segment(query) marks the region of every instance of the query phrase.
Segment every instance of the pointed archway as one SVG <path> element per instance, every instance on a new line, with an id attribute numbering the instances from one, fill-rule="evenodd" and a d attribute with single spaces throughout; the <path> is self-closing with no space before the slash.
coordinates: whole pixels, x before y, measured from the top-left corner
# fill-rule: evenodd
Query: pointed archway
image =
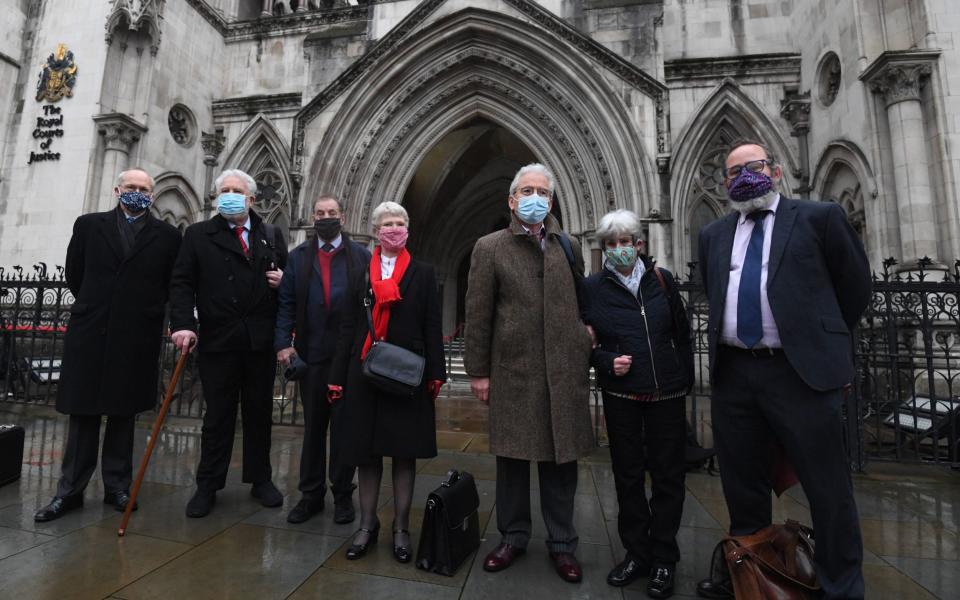
<path id="1" fill-rule="evenodd" d="M 223 163 L 226 169 L 238 168 L 251 175 L 257 183 L 258 191 L 254 208 L 261 217 L 268 222 L 275 223 L 285 230 L 290 226 L 292 186 L 289 170 L 290 155 L 289 150 L 289 143 L 284 140 L 276 126 L 268 117 L 261 113 L 256 115 L 227 154 Z"/>

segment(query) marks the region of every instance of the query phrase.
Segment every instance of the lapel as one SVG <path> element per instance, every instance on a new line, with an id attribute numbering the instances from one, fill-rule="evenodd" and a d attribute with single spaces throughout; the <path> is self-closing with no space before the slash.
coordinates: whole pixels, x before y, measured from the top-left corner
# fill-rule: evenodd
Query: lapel
<path id="1" fill-rule="evenodd" d="M 119 262 L 124 262 L 124 254 L 120 239 L 120 234 L 117 221 L 116 209 L 106 212 L 100 213 L 101 233 L 106 239 L 109 245 Z"/>
<path id="2" fill-rule="evenodd" d="M 715 266 L 714 288 L 716 297 L 721 298 L 721 307 L 725 298 L 729 279 L 732 249 L 739 217 L 739 213 L 734 212 L 727 215 L 719 228 L 716 254 L 718 262 Z M 708 289 L 706 293 L 712 293 Z"/>
<path id="3" fill-rule="evenodd" d="M 148 212 L 143 218 L 147 219 L 144 224 L 143 228 L 136 238 L 135 244 L 126 260 L 130 260 L 145 247 L 152 243 L 157 236 L 160 228 L 159 221 Z"/>
<path id="4" fill-rule="evenodd" d="M 775 278 L 785 250 L 786 246 L 797 216 L 797 203 L 781 195 L 775 218 L 774 228 L 772 233 L 770 250 L 768 260 L 768 270 L 767 283 L 768 287 Z"/>
<path id="5" fill-rule="evenodd" d="M 411 258 L 403 277 L 399 284 L 399 289 L 401 298 L 407 298 L 407 291 L 412 281 L 415 277 L 415 274 L 417 270 L 416 261 L 411 257 Z"/>
<path id="6" fill-rule="evenodd" d="M 217 215 L 208 221 L 206 232 L 214 244 L 234 253 L 242 258 L 246 259 L 237 239 L 226 220 L 221 215 Z"/>

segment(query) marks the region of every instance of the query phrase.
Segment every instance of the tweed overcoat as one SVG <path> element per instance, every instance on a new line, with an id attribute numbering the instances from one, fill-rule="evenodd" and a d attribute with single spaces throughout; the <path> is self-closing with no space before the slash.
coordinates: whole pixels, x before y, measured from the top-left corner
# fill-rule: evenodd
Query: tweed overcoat
<path id="1" fill-rule="evenodd" d="M 76 220 L 66 256 L 65 273 L 67 284 L 75 298 L 65 339 L 56 407 L 62 414 L 128 416 L 154 408 L 157 401 L 159 365 L 165 309 L 171 272 L 182 239 L 176 228 L 147 214 L 144 225 L 129 253 L 125 254 L 117 222 L 117 208 L 109 211 L 84 215 Z"/>
<path id="2" fill-rule="evenodd" d="M 466 304 L 465 365 L 470 377 L 490 377 L 489 416 L 491 453 L 498 456 L 537 461 L 570 462 L 589 453 L 594 444 L 589 407 L 588 371 L 592 343 L 588 332 L 580 319 L 574 280 L 570 264 L 559 241 L 560 225 L 552 216 L 547 216 L 543 251 L 535 237 L 528 234 L 515 218 L 509 227 L 479 239 L 472 253 Z M 570 236 L 578 270 L 584 271 L 579 244 Z"/>

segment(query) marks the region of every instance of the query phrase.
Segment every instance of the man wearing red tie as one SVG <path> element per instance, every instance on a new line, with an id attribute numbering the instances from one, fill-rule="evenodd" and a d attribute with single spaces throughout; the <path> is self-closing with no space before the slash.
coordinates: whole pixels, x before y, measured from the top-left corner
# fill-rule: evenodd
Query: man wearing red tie
<path id="1" fill-rule="evenodd" d="M 277 227 L 264 223 L 251 208 L 256 194 L 256 182 L 241 170 L 226 170 L 216 180 L 218 216 L 188 227 L 173 272 L 170 294 L 172 339 L 181 352 L 197 350 L 205 407 L 201 440 L 201 457 L 196 476 L 197 490 L 185 509 L 188 517 L 205 517 L 214 506 L 217 490 L 224 488 L 233 445 L 237 408 L 241 408 L 243 431 L 243 482 L 252 484 L 251 495 L 267 507 L 279 507 L 284 499 L 271 480 L 270 454 L 273 386 L 276 364 L 273 349 L 274 324 L 277 311 L 277 291 L 287 259 L 287 245 Z"/>

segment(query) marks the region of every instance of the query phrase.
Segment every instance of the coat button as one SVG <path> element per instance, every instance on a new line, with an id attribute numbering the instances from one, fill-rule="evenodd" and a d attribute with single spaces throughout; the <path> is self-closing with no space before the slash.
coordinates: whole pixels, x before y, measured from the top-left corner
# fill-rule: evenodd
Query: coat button
<path id="1" fill-rule="evenodd" d="M 224 261 L 229 261 L 229 256 L 224 256 Z"/>
<path id="2" fill-rule="evenodd" d="M 232 297 L 231 300 L 232 303 L 236 304 L 238 301 L 236 297 Z"/>
<path id="3" fill-rule="evenodd" d="M 234 276 L 232 274 L 227 277 L 228 281 L 232 281 L 234 280 Z"/>
<path id="4" fill-rule="evenodd" d="M 105 335 L 106 331 L 105 327 L 100 329 L 100 334 L 103 335 Z"/>

